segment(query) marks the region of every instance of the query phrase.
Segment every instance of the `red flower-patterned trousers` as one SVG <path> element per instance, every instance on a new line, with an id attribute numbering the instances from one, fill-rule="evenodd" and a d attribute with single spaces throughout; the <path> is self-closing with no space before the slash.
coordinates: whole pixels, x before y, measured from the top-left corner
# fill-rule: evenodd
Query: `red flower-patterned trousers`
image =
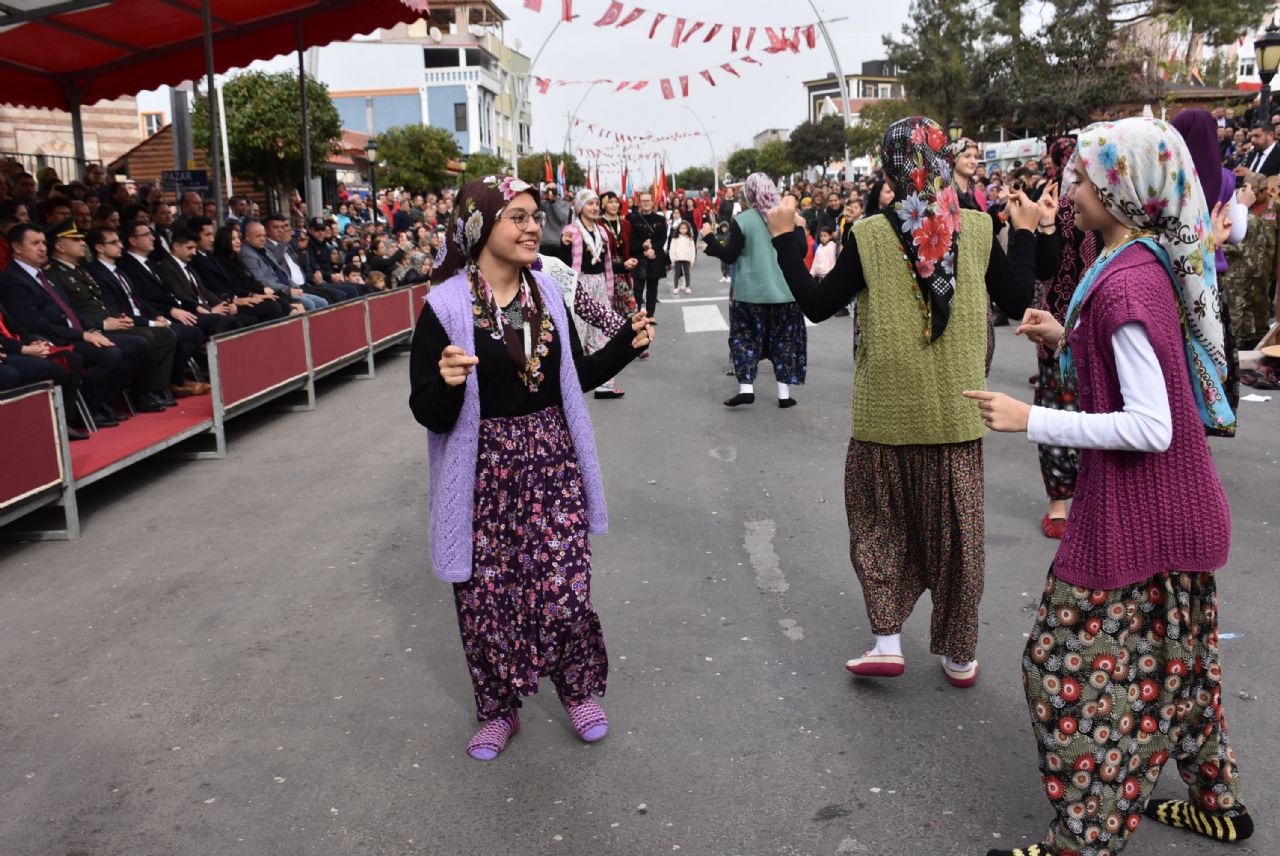
<path id="1" fill-rule="evenodd" d="M 1141 821 L 1142 812 L 1167 760 L 1174 760 L 1197 808 L 1232 817 L 1244 813 L 1235 756 L 1229 745 L 1221 705 L 1221 668 L 1218 651 L 1216 589 L 1213 573 L 1164 573 L 1120 590 L 1090 590 L 1058 580 L 1051 571 L 1024 657 L 1023 674 L 1045 791 L 1057 815 L 1044 845 L 1055 856 L 1087 853 L 1106 856 L 1118 854 Z"/>

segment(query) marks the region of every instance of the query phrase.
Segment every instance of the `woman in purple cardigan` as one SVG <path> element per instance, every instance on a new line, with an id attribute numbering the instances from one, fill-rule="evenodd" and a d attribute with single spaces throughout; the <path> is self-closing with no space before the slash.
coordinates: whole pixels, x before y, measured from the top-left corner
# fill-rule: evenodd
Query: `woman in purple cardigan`
<path id="1" fill-rule="evenodd" d="M 1236 421 L 1225 395 L 1227 362 L 1212 249 L 1227 233 L 1225 217 L 1212 218 L 1184 139 L 1169 125 L 1154 119 L 1134 118 L 1091 126 L 1081 136 L 1066 177 L 1079 228 L 1099 231 L 1106 246 L 1078 284 L 1061 325 L 1046 310 L 1030 309 L 1018 332 L 1057 349 L 1063 372 L 1076 380 L 1080 413 L 1030 406 L 999 393 L 971 391 L 988 426 L 1001 431 L 1026 431 L 1030 440 L 1082 450 L 1074 501 L 1026 649 L 1022 669 L 1045 789 L 1056 815 L 1044 840 L 1028 848 L 988 851 L 998 855 L 1119 854 L 1144 815 L 1166 824 L 1227 842 L 1249 838 L 1254 827 L 1242 801 L 1239 773 L 1223 719 L 1215 570 L 1227 563 L 1231 515 L 1206 442 L 1205 428 L 1228 432 Z M 1165 762 L 1174 760 L 1189 791 L 1187 800 L 1148 802 Z"/>
<path id="2" fill-rule="evenodd" d="M 430 549 L 435 575 L 453 584 L 461 636 L 482 727 L 469 742 L 468 753 L 478 760 L 493 760 L 519 728 L 520 697 L 536 693 L 540 675 L 552 680 L 578 734 L 586 741 L 600 740 L 608 729 L 606 716 L 594 697 L 605 693 L 608 663 L 600 622 L 591 602 L 590 533 L 606 532 L 606 508 L 591 424 L 581 393 L 612 377 L 648 347 L 652 334 L 643 311 L 621 327 L 598 352 L 584 355 L 557 283 L 531 267 L 537 259 L 543 221 L 537 190 L 517 178 L 492 176 L 472 181 L 461 189 L 435 276 L 442 283 L 431 290 L 415 331 L 411 361 L 411 410 L 429 432 Z"/>

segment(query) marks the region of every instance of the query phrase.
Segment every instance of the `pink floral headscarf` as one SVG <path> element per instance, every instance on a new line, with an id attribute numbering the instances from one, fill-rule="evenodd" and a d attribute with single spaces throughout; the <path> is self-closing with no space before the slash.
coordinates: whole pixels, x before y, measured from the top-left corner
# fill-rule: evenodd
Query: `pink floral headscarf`
<path id="1" fill-rule="evenodd" d="M 928 307 L 924 333 L 929 341 L 936 341 L 945 331 L 956 286 L 956 242 L 961 230 L 960 201 L 951 181 L 953 163 L 943 128 L 928 117 L 916 116 L 900 120 L 889 127 L 882 141 L 882 156 L 886 175 L 894 181 L 896 203 L 883 213 L 898 227 L 899 239 L 916 278 L 922 304 Z"/>

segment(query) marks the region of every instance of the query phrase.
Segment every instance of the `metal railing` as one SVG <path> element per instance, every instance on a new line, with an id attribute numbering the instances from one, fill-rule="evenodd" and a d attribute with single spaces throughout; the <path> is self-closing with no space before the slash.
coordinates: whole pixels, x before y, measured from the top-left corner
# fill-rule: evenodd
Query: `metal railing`
<path id="1" fill-rule="evenodd" d="M 0 150 L 0 171 L 6 162 L 15 162 L 21 165 L 22 169 L 39 179 L 39 173 L 47 167 L 52 167 L 57 173 L 60 180 L 65 183 L 80 179 L 83 175 L 84 167 L 89 163 L 96 163 L 96 161 L 79 162 L 74 155 L 54 155 L 39 153 L 12 152 Z"/>

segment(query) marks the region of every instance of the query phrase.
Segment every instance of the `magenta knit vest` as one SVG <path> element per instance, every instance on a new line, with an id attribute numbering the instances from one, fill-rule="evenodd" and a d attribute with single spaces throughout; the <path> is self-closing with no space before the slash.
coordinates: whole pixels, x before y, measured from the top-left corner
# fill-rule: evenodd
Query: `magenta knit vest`
<path id="1" fill-rule="evenodd" d="M 1160 453 L 1082 450 L 1074 499 L 1066 531 L 1052 567 L 1056 576 L 1070 583 L 1094 589 L 1118 589 L 1167 571 L 1212 571 L 1226 564 L 1230 543 L 1230 511 L 1210 453 L 1192 390 L 1174 286 L 1163 266 L 1147 248 L 1136 246 L 1125 249 L 1107 268 L 1083 302 L 1079 325 L 1068 335 L 1078 376 L 1078 403 L 1088 413 L 1118 412 L 1124 407 L 1110 342 L 1115 331 L 1126 322 L 1142 323 L 1163 371 L 1173 424 L 1170 448 Z"/>
<path id="2" fill-rule="evenodd" d="M 429 431 L 429 537 L 431 558 L 435 575 L 445 582 L 464 582 L 472 575 L 475 487 L 481 417 L 477 376 L 474 372 L 466 380 L 462 410 L 452 430 L 443 434 Z M 583 481 L 589 533 L 600 534 L 607 532 L 607 516 L 602 479 L 589 415 L 581 391 L 569 345 L 568 320 L 560 287 L 546 274 L 533 273 L 543 300 L 561 340 L 560 379 L 562 405 Z M 465 275 L 460 273 L 432 289 L 427 299 L 451 342 L 470 354 L 474 354 L 474 322 L 471 292 Z"/>

